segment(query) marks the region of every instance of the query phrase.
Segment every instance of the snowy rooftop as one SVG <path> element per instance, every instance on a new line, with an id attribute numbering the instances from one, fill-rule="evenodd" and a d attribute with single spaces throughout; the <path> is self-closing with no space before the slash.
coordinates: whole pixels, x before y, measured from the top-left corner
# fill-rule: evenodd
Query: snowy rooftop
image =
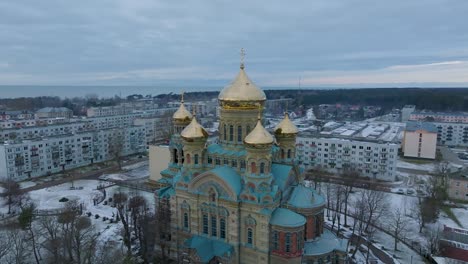
<path id="1" fill-rule="evenodd" d="M 340 123 L 332 121 L 327 123 L 323 126 L 323 130 L 318 134 L 315 129 L 302 130 L 303 134 L 313 134 L 317 136 L 340 138 L 346 139 L 379 141 L 388 142 L 398 142 L 401 138 L 400 134 L 402 133 L 405 125 L 404 123 L 390 122 L 352 122 Z"/>

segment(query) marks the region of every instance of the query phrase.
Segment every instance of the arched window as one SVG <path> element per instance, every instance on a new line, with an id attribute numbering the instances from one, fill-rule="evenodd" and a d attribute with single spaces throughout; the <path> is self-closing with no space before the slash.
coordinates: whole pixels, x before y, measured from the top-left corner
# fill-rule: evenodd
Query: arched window
<path id="1" fill-rule="evenodd" d="M 183 225 L 185 229 L 188 229 L 189 227 L 189 219 L 188 214 L 189 213 L 185 212 L 183 218 Z"/>
<path id="2" fill-rule="evenodd" d="M 229 141 L 233 142 L 234 140 L 234 129 L 233 125 L 230 125 L 229 130 Z"/>
<path id="3" fill-rule="evenodd" d="M 238 142 L 242 142 L 242 126 L 239 125 L 237 129 L 237 140 Z"/>
<path id="4" fill-rule="evenodd" d="M 247 228 L 247 244 L 249 245 L 253 245 L 253 229 L 251 228 Z"/>
<path id="5" fill-rule="evenodd" d="M 184 152 L 185 151 L 181 150 L 181 155 L 180 155 L 182 159 L 182 163 L 183 165 L 185 161 L 184 156 L 185 158 Z"/>
<path id="6" fill-rule="evenodd" d="M 291 252 L 291 234 L 289 233 L 287 233 L 285 237 L 285 252 L 287 252 L 287 253 Z"/>
<path id="7" fill-rule="evenodd" d="M 223 136 L 224 140 L 228 139 L 227 138 L 227 128 L 226 124 L 224 124 L 223 133 L 224 131 Z"/>
<path id="8" fill-rule="evenodd" d="M 288 149 L 287 156 L 288 159 L 292 158 L 291 157 L 291 149 Z"/>
<path id="9" fill-rule="evenodd" d="M 177 164 L 178 162 L 178 153 L 177 149 L 174 149 L 173 162 Z"/>
<path id="10" fill-rule="evenodd" d="M 194 164 L 197 165 L 198 165 L 199 161 L 199 156 L 200 155 L 196 154 L 194 156 Z"/>
<path id="11" fill-rule="evenodd" d="M 260 165 L 260 173 L 263 174 L 265 173 L 265 163 L 261 162 Z"/>
<path id="12" fill-rule="evenodd" d="M 216 193 L 214 189 L 210 189 L 209 192 L 209 201 L 212 202 L 216 202 L 217 195 L 216 194 Z"/>
<path id="13" fill-rule="evenodd" d="M 284 149 L 281 149 L 281 159 L 284 159 L 285 158 L 285 154 Z"/>
<path id="14" fill-rule="evenodd" d="M 190 154 L 187 154 L 186 157 L 187 163 L 190 164 L 191 163 L 191 159 Z"/>
<path id="15" fill-rule="evenodd" d="M 278 250 L 278 233 L 279 232 L 275 231 L 273 233 L 273 240 L 272 238 L 273 244 L 273 250 Z"/>
<path id="16" fill-rule="evenodd" d="M 220 158 L 218 157 L 215 158 L 215 163 L 216 165 L 220 165 Z"/>
<path id="17" fill-rule="evenodd" d="M 212 157 L 210 156 L 208 156 L 207 160 L 208 164 L 212 164 L 213 162 Z"/>
<path id="18" fill-rule="evenodd" d="M 211 235 L 215 237 L 217 236 L 217 219 L 215 215 L 212 215 L 211 218 Z"/>
<path id="19" fill-rule="evenodd" d="M 226 237 L 226 222 L 224 218 L 221 218 L 220 221 L 220 238 L 225 239 Z"/>
<path id="20" fill-rule="evenodd" d="M 253 162 L 251 164 L 251 173 L 256 173 L 256 164 L 257 163 Z"/>
<path id="21" fill-rule="evenodd" d="M 246 168 L 246 164 L 244 160 L 241 160 L 240 165 L 241 170 L 244 170 Z"/>
<path id="22" fill-rule="evenodd" d="M 203 234 L 208 234 L 208 216 L 207 214 L 203 214 Z"/>

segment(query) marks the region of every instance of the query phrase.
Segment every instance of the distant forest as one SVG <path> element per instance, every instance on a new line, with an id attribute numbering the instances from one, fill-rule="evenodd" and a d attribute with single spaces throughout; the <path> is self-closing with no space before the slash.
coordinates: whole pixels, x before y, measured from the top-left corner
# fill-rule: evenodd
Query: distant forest
<path id="1" fill-rule="evenodd" d="M 295 99 L 295 107 L 303 105 L 307 107 L 320 104 L 334 104 L 339 103 L 343 104 L 376 105 L 380 106 L 386 110 L 394 108 L 400 108 L 407 104 L 411 104 L 416 105 L 417 109 L 424 109 L 436 111 L 468 111 L 468 88 L 374 88 L 370 89 L 346 89 L 324 90 L 290 89 L 292 90 L 265 90 L 268 99 L 289 98 Z M 82 112 L 84 107 L 95 106 L 106 106 L 118 104 L 124 99 L 131 100 L 136 100 L 145 96 L 139 95 L 131 95 L 126 98 L 120 98 L 117 96 L 109 98 L 86 97 L 78 98 L 40 97 L 28 97 L 0 99 L 0 107 L 4 110 L 36 110 L 43 107 L 56 107 L 63 106 L 73 109 L 75 113 Z M 185 99 L 188 101 L 194 101 L 205 100 L 216 97 L 219 92 L 193 92 L 186 94 Z M 180 99 L 180 95 L 171 93 L 158 95 L 153 97 L 165 102 Z"/>

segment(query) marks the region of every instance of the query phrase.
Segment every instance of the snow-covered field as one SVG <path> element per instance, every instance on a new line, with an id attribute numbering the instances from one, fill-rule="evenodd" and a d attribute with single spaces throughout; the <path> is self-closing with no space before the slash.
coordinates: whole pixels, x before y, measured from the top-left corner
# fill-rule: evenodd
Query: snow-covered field
<path id="1" fill-rule="evenodd" d="M 124 171 L 125 172 L 121 172 L 113 174 L 106 174 L 99 177 L 99 178 L 103 180 L 124 181 L 142 180 L 148 178 L 149 176 L 149 166 L 148 161 L 144 161 L 138 163 L 126 166 L 123 167 Z"/>
<path id="2" fill-rule="evenodd" d="M 406 162 L 402 160 L 398 159 L 397 162 L 397 168 L 409 169 L 423 171 L 430 173 L 435 171 L 436 167 L 435 169 L 434 163 L 421 164 L 417 164 Z"/>

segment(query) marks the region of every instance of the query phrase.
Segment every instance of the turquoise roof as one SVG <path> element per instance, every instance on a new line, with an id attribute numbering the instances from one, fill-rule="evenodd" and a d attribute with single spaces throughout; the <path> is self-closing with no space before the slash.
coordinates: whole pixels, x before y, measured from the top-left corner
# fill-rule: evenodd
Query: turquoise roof
<path id="1" fill-rule="evenodd" d="M 329 253 L 335 250 L 343 252 L 346 252 L 347 240 L 345 239 L 340 239 L 335 236 L 331 231 L 325 229 L 322 235 L 314 240 L 310 241 L 306 241 L 304 245 L 304 255 L 308 256 L 321 255 Z"/>
<path id="2" fill-rule="evenodd" d="M 297 227 L 302 226 L 304 225 L 306 221 L 305 217 L 288 209 L 282 208 L 278 208 L 273 212 L 272 216 L 270 220 L 270 224 L 278 226 L 289 227 Z"/>
<path id="3" fill-rule="evenodd" d="M 317 193 L 314 189 L 306 187 L 303 185 L 297 185 L 299 186 L 295 186 L 289 199 L 287 203 L 289 205 L 298 208 L 315 208 L 321 206 L 325 204 L 325 197 Z"/>
<path id="4" fill-rule="evenodd" d="M 174 195 L 175 195 L 175 191 L 173 187 L 171 186 L 167 186 L 169 187 L 165 187 L 160 189 L 156 191 L 159 198 L 160 197 L 170 197 Z"/>
<path id="5" fill-rule="evenodd" d="M 273 163 L 271 169 L 271 171 L 275 180 L 275 184 L 283 191 L 289 186 L 286 186 L 288 177 L 291 170 L 292 170 L 292 166 L 288 165 L 281 164 L 277 164 Z"/>
<path id="6" fill-rule="evenodd" d="M 207 147 L 207 152 L 210 154 L 217 154 L 231 156 L 235 156 L 239 157 L 244 156 L 248 153 L 246 151 L 243 147 L 241 148 L 229 150 L 230 149 L 224 149 L 221 145 L 217 144 L 212 144 Z"/>
<path id="7" fill-rule="evenodd" d="M 218 256 L 223 256 L 226 254 L 228 257 L 233 251 L 233 247 L 227 243 L 217 240 L 211 239 L 204 237 L 196 235 L 188 239 L 184 243 L 186 247 L 195 249 L 200 259 L 204 263 L 208 263 L 213 257 Z"/>
<path id="8" fill-rule="evenodd" d="M 220 166 L 209 171 L 216 175 L 223 180 L 226 184 L 230 186 L 234 192 L 238 195 L 240 194 L 242 188 L 241 179 L 240 175 L 233 169 L 231 167 L 227 166 Z"/>

